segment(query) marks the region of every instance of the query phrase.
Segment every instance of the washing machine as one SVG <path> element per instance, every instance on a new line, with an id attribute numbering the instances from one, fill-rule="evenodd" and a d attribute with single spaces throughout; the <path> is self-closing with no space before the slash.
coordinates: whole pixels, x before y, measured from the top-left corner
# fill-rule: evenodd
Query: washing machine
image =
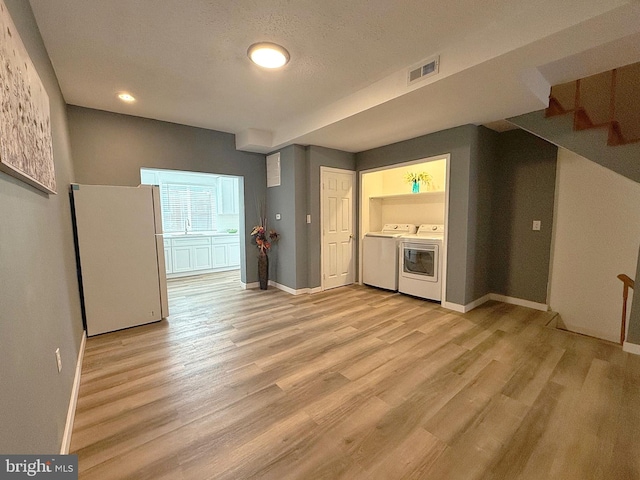
<path id="1" fill-rule="evenodd" d="M 400 238 L 404 235 L 414 234 L 416 231 L 416 226 L 412 224 L 385 224 L 380 232 L 370 232 L 366 234 L 363 239 L 363 284 L 394 291 L 398 291 L 398 249 Z"/>
<path id="2" fill-rule="evenodd" d="M 442 301 L 442 264 L 444 229 L 444 225 L 422 224 L 415 234 L 403 235 L 400 240 L 398 259 L 398 292 L 426 299 L 436 301 Z"/>

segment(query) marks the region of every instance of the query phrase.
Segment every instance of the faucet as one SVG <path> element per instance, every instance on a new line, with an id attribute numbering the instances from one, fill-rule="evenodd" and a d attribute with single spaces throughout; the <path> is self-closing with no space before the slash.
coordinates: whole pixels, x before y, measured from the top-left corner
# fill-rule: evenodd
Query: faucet
<path id="1" fill-rule="evenodd" d="M 188 234 L 189 230 L 191 227 L 191 222 L 189 218 L 185 219 L 185 234 Z"/>

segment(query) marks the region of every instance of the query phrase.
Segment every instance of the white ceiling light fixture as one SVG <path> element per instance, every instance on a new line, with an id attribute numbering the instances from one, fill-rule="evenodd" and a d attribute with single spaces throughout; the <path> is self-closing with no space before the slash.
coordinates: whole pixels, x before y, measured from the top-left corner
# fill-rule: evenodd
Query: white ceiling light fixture
<path id="1" fill-rule="evenodd" d="M 274 43 L 260 42 L 250 46 L 247 52 L 248 57 L 256 64 L 264 68 L 273 69 L 279 68 L 285 65 L 289 62 L 290 56 L 289 52 L 283 47 Z"/>
<path id="2" fill-rule="evenodd" d="M 131 103 L 135 101 L 136 99 L 131 94 L 124 92 L 118 94 L 118 98 L 123 101 L 127 103 Z"/>

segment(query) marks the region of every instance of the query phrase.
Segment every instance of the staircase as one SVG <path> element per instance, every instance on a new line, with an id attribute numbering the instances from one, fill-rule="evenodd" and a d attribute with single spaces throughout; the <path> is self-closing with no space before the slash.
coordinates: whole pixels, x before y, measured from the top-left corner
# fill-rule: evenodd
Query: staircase
<path id="1" fill-rule="evenodd" d="M 640 184 L 640 62 L 588 77 L 553 86 L 550 93 L 548 108 L 507 119 L 511 123 L 558 146 L 576 153 Z"/>
<path id="2" fill-rule="evenodd" d="M 616 146 L 640 142 L 640 62 L 552 87 L 549 99 L 549 105 L 545 112 L 546 118 L 562 115 L 573 114 L 573 129 L 577 131 L 595 128 L 603 128 L 607 130 L 607 145 Z"/>

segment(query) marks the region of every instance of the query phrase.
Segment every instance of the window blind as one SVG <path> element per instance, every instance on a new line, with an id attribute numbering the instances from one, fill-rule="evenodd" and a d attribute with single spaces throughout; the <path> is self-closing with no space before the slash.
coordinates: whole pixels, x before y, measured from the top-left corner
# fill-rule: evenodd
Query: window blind
<path id="1" fill-rule="evenodd" d="M 214 186 L 208 186 L 161 183 L 160 187 L 163 228 L 165 233 L 192 231 L 216 231 L 216 221 L 215 217 L 216 207 L 216 194 Z"/>

